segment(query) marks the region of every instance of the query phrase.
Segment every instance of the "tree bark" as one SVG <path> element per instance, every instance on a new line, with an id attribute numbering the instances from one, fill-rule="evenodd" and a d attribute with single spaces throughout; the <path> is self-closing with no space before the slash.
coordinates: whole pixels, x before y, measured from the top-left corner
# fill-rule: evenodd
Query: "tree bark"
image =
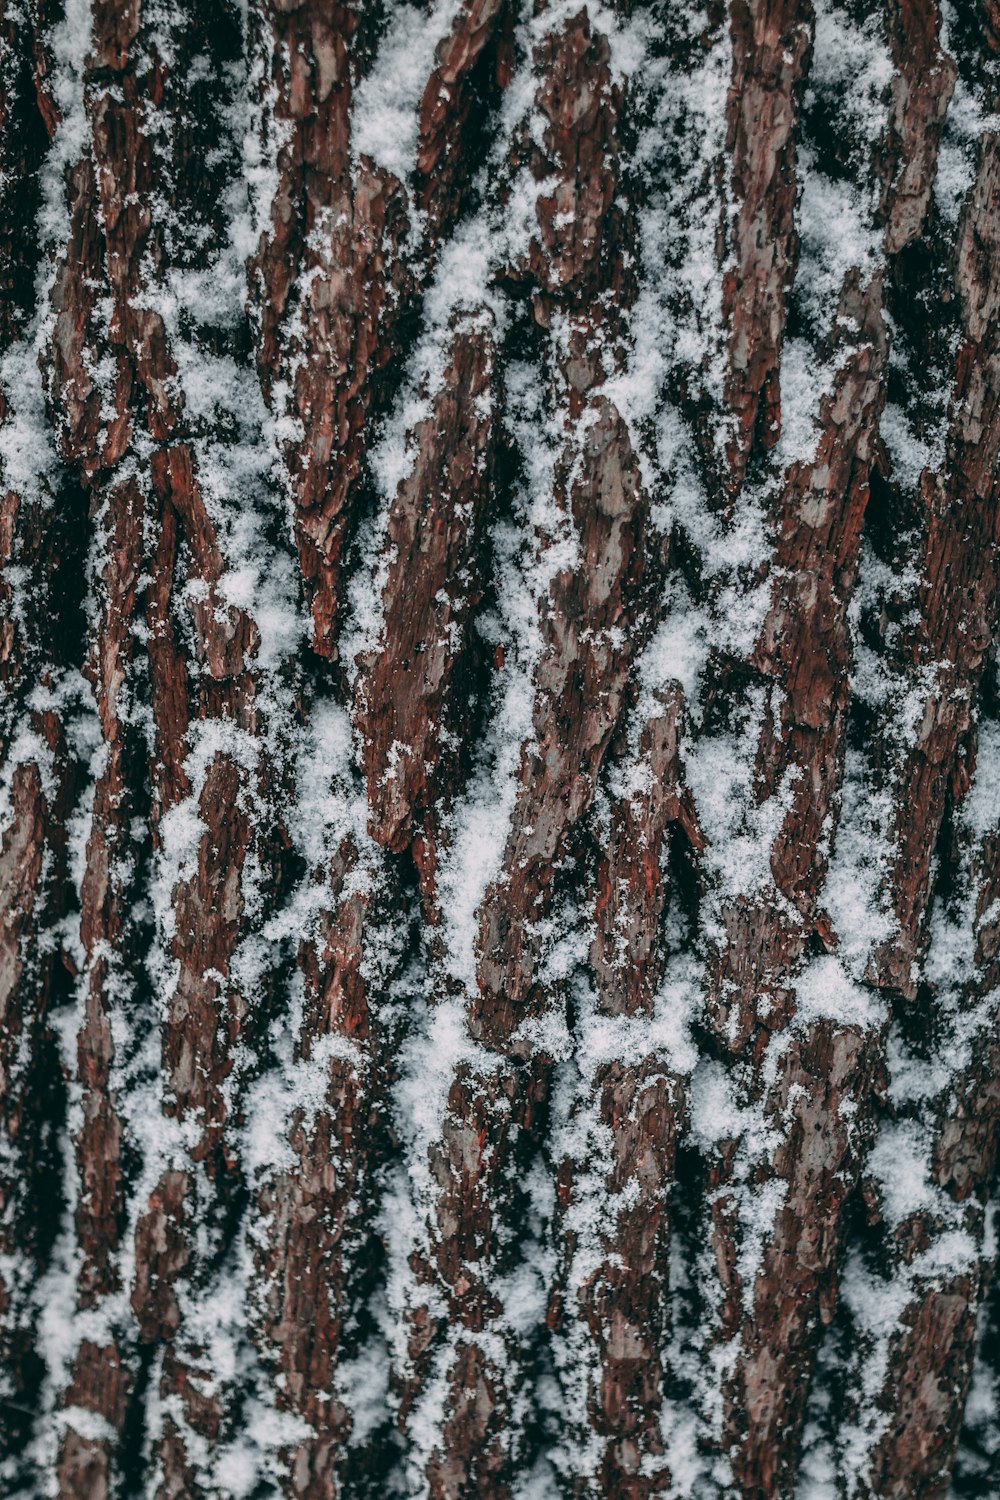
<path id="1" fill-rule="evenodd" d="M 627 1500 L 986 1500 L 1000 1485 L 1000 1291 L 995 1281 L 1000 1029 L 1000 10 L 993 0 L 186 0 L 0 0 L 0 1490 L 18 1500 L 611 1497 Z"/>

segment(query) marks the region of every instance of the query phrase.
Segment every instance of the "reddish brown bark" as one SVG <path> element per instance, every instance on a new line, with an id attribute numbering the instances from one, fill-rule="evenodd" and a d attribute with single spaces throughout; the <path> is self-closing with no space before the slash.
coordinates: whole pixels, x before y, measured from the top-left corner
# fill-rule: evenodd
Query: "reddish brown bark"
<path id="1" fill-rule="evenodd" d="M 723 284 L 724 315 L 731 328 L 726 395 L 736 418 L 736 432 L 728 448 L 731 492 L 739 488 L 750 451 L 757 437 L 765 448 L 773 447 L 780 433 L 779 355 L 786 322 L 786 296 L 797 253 L 794 219 L 796 182 L 794 121 L 811 44 L 812 6 L 795 1 L 774 3 L 770 0 L 739 0 L 730 8 L 733 72 L 727 104 L 728 148 L 732 155 L 733 194 L 738 204 L 734 229 L 734 265 Z"/>
<path id="2" fill-rule="evenodd" d="M 417 157 L 417 207 L 428 216 L 427 231 L 432 249 L 437 246 L 464 206 L 472 165 L 468 145 L 471 116 L 494 104 L 511 79 L 513 8 L 504 0 L 468 0 L 460 6 L 450 35 L 438 44 L 434 68 L 424 90 L 420 106 Z"/>
<path id="3" fill-rule="evenodd" d="M 720 1336 L 741 1346 L 725 1387 L 722 1441 L 742 1493 L 761 1496 L 788 1492 L 797 1459 L 798 1433 L 805 1409 L 803 1373 L 810 1368 L 819 1334 L 834 1305 L 844 1231 L 843 1211 L 872 1133 L 872 1097 L 883 1040 L 878 1022 L 867 1029 L 810 1022 L 769 1063 L 768 1050 L 796 1013 L 796 978 L 811 939 L 833 950 L 839 941 L 819 903 L 827 868 L 825 848 L 835 821 L 848 723 L 851 660 L 847 607 L 856 585 L 863 523 L 883 395 L 888 347 L 881 276 L 845 278 L 833 334 L 849 351 L 821 405 L 814 461 L 787 470 L 776 524 L 775 588 L 751 661 L 769 683 L 754 770 L 760 800 L 778 794 L 792 772 L 782 825 L 769 854 L 776 891 L 721 909 L 726 940 L 709 957 L 710 1012 L 721 1042 L 736 1056 L 753 1043 L 753 1070 L 747 1103 L 779 1126 L 780 1145 L 768 1164 L 757 1164 L 752 1180 L 757 1193 L 770 1181 L 784 1198 L 766 1231 L 752 1292 L 736 1271 L 747 1209 L 723 1190 L 745 1170 L 738 1141 L 722 1141 L 712 1178 L 715 1255 L 720 1271 Z M 893 255 L 919 228 L 929 195 L 918 173 L 933 170 L 942 93 L 947 101 L 954 69 L 944 61 L 892 96 L 887 189 L 882 202 L 886 252 Z M 925 20 L 933 42 L 934 15 Z"/>
<path id="4" fill-rule="evenodd" d="M 998 178 L 994 11 L 915 0 L 679 0 L 674 7 L 256 0 L 248 10 L 194 0 L 0 0 L 0 1487 L 10 1494 L 303 1497 L 713 1494 L 785 1500 L 819 1473 L 846 1498 L 970 1494 L 962 1421 L 972 1412 L 980 1475 L 1000 1462 L 981 1395 L 997 1350 L 984 1328 L 998 1131 L 996 770 Z"/>
<path id="5" fill-rule="evenodd" d="M 362 665 L 358 716 L 365 737 L 371 833 L 377 842 L 395 853 L 413 845 L 427 889 L 433 894 L 435 858 L 443 807 L 461 764 L 460 749 L 471 731 L 477 657 L 471 626 L 483 586 L 485 536 L 494 479 L 493 377 L 496 351 L 486 312 L 455 331 L 450 360 L 431 413 L 411 437 L 416 451 L 412 472 L 400 485 L 389 516 L 387 544 L 388 572 L 383 592 L 385 644 Z"/>

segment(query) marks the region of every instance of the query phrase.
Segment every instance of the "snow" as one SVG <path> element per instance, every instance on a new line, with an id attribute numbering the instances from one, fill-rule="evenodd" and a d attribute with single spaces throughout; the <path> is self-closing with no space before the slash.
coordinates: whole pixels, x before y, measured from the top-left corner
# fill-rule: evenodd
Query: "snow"
<path id="1" fill-rule="evenodd" d="M 757 745 L 763 729 L 766 704 L 764 689 L 751 689 L 747 694 L 748 710 L 744 724 L 728 733 L 701 737 L 686 762 L 686 775 L 709 847 L 703 857 L 716 882 L 716 901 L 765 896 L 780 904 L 782 899 L 775 886 L 771 869 L 771 850 L 790 805 L 797 768 L 790 769 L 776 793 L 761 803 L 755 795 Z"/>
<path id="2" fill-rule="evenodd" d="M 513 366 L 507 376 L 510 423 L 525 456 L 525 483 L 515 496 L 515 522 L 499 521 L 490 529 L 503 634 L 509 645 L 503 667 L 496 673 L 492 690 L 493 713 L 466 789 L 448 819 L 438 878 L 449 973 L 471 993 L 476 993 L 477 913 L 489 884 L 497 877 L 518 789 L 523 750 L 532 741 L 533 673 L 543 647 L 539 618 L 552 579 L 561 568 L 572 566 L 576 544 L 569 517 L 555 506 L 553 496 L 555 468 L 561 433 L 541 409 L 540 392 L 527 370 Z"/>
<path id="3" fill-rule="evenodd" d="M 1000 117 L 985 110 L 982 93 L 970 82 L 963 67 L 959 65 L 953 96 L 945 119 L 938 152 L 938 161 L 933 192 L 938 209 L 947 224 L 954 226 L 958 222 L 962 205 L 974 181 L 978 141 L 985 132 L 996 130 L 1000 124 Z M 946 52 L 952 52 L 952 33 L 958 30 L 959 11 L 954 0 L 941 0 L 941 47 Z"/>
<path id="4" fill-rule="evenodd" d="M 649 642 L 638 659 L 635 670 L 640 689 L 640 696 L 633 716 L 636 724 L 646 724 L 661 708 L 656 695 L 675 683 L 680 684 L 686 703 L 697 703 L 700 698 L 712 640 L 712 623 L 705 612 L 696 605 L 682 584 L 672 581 L 665 591 L 662 616 Z"/>
<path id="5" fill-rule="evenodd" d="M 427 11 L 399 0 L 387 7 L 389 19 L 374 66 L 355 91 L 352 112 L 352 149 L 356 157 L 367 155 L 405 182 L 415 168 L 418 126 L 417 112 L 427 80 L 434 68 L 435 50 L 440 40 L 448 36 L 460 9 L 459 0 L 437 0 Z"/>
<path id="6" fill-rule="evenodd" d="M 891 921 L 879 883 L 889 861 L 889 844 L 879 825 L 888 820 L 892 806 L 890 794 L 874 790 L 865 758 L 859 750 L 847 749 L 841 796 L 841 809 L 834 846 L 820 900 L 829 913 L 840 942 L 839 958 L 853 980 L 863 980 L 870 952 L 891 933 Z"/>
<path id="7" fill-rule="evenodd" d="M 883 1124 L 869 1157 L 867 1169 L 880 1186 L 885 1214 L 891 1227 L 899 1225 L 912 1215 L 933 1210 L 939 1197 L 944 1201 L 944 1195 L 934 1189 L 928 1175 L 930 1145 L 929 1132 L 917 1122 L 902 1120 Z"/>
<path id="8" fill-rule="evenodd" d="M 802 244 L 799 270 L 795 284 L 795 295 L 814 327 L 823 328 L 829 317 L 829 310 L 837 306 L 845 274 L 849 269 L 858 268 L 863 284 L 869 282 L 881 264 L 880 241 L 873 224 L 873 205 L 865 201 L 854 186 L 828 177 L 821 172 L 809 147 L 802 145 L 799 149 L 799 169 L 802 190 L 797 217 Z"/>
<path id="9" fill-rule="evenodd" d="M 820 409 L 823 397 L 833 394 L 836 374 L 843 361 L 843 355 L 820 365 L 811 341 L 800 337 L 787 337 L 783 345 L 781 359 L 782 398 L 781 431 L 777 448 L 777 459 L 786 470 L 797 464 L 808 465 L 814 463 L 820 432 Z M 834 291 L 834 301 L 839 294 L 839 282 Z"/>
<path id="10" fill-rule="evenodd" d="M 352 1425 L 348 1440 L 352 1448 L 366 1444 L 372 1435 L 385 1420 L 389 1412 L 390 1351 L 376 1333 L 352 1359 L 342 1357 L 337 1364 L 336 1377 L 339 1394 L 351 1410 Z"/>
<path id="11" fill-rule="evenodd" d="M 638 138 L 633 169 L 639 178 L 652 178 L 639 219 L 641 261 L 644 273 L 629 328 L 635 343 L 626 377 L 611 389 L 623 399 L 625 414 L 636 421 L 655 416 L 660 426 L 660 465 L 670 468 L 675 409 L 668 395 L 672 377 L 683 371 L 721 405 L 725 365 L 721 297 L 716 241 L 720 224 L 732 207 L 724 192 L 720 193 L 712 168 L 722 155 L 725 138 L 725 104 L 733 64 L 727 25 L 708 34 L 705 47 L 690 45 L 703 24 L 700 13 L 678 9 L 671 22 L 685 32 L 680 65 L 672 61 L 672 49 L 649 53 L 634 71 L 634 81 L 650 112 L 650 122 Z M 730 430 L 725 422 L 714 437 L 720 453 Z M 668 172 L 663 175 L 662 161 L 665 141 L 672 158 Z"/>
<path id="12" fill-rule="evenodd" d="M 895 72 L 886 36 L 884 15 L 877 11 L 863 19 L 855 19 L 854 8 L 840 0 L 819 0 L 815 7 L 815 30 L 814 53 L 809 80 L 809 91 L 836 98 L 841 129 L 859 142 L 877 142 L 885 128 L 891 85 Z"/>
<path id="13" fill-rule="evenodd" d="M 45 418 L 42 383 L 37 361 L 37 350 L 29 339 L 11 345 L 0 362 L 0 377 L 8 410 L 6 421 L 0 425 L 0 462 L 5 484 L 11 489 L 51 504 L 50 485 L 59 471 L 59 463 L 52 439 L 52 431 Z M 11 567 L 4 570 L 5 580 L 16 586 Z"/>
<path id="14" fill-rule="evenodd" d="M 973 838 L 980 841 L 1000 833 L 1000 740 L 1000 724 L 996 719 L 980 716 L 977 726 L 976 770 L 971 789 L 961 804 L 961 821 Z"/>
<path id="15" fill-rule="evenodd" d="M 835 955 L 825 955 L 809 962 L 795 978 L 796 1022 L 805 1025 L 829 1019 L 842 1026 L 854 1027 L 863 1032 L 880 1027 L 885 1018 L 885 1009 L 871 989 L 853 980 Z"/>

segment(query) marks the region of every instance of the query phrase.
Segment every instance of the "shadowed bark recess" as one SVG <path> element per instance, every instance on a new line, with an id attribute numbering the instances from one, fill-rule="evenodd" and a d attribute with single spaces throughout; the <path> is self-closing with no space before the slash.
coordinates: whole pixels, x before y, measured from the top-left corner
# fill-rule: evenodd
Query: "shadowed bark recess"
<path id="1" fill-rule="evenodd" d="M 615 1496 L 628 1500 L 925 1500 L 988 1495 L 1000 1467 L 994 1211 L 1000 1124 L 1000 702 L 996 639 L 1000 609 L 1000 14 L 992 0 L 573 0 L 0 0 L 0 1490 L 12 1500 L 420 1497 L 439 1500 Z"/>

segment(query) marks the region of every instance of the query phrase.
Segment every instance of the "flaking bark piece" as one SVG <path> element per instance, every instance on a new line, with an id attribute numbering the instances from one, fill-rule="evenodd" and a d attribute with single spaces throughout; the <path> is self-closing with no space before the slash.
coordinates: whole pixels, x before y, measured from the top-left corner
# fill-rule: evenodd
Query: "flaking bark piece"
<path id="1" fill-rule="evenodd" d="M 814 459 L 790 466 L 778 496 L 771 604 L 750 660 L 768 683 L 768 703 L 756 756 L 758 798 L 777 795 L 791 772 L 789 807 L 769 853 L 777 893 L 726 901 L 721 916 L 725 935 L 709 955 L 709 1019 L 719 1038 L 734 1055 L 744 1050 L 760 1021 L 772 1031 L 790 1017 L 793 972 L 821 915 L 816 906 L 825 875 L 824 832 L 841 780 L 850 699 L 848 607 L 856 578 L 875 437 L 884 398 L 882 379 L 888 355 L 880 277 L 863 286 L 853 270 L 842 287 L 835 346 L 845 347 L 831 393 L 822 398 Z"/>
<path id="2" fill-rule="evenodd" d="M 380 390 L 380 378 L 393 357 L 395 324 L 413 296 L 413 282 L 402 252 L 409 231 L 407 194 L 397 179 L 364 156 L 352 167 L 350 152 L 351 77 L 348 44 L 357 20 L 350 5 L 273 4 L 262 1 L 260 20 L 269 54 L 275 129 L 282 139 L 269 223 L 248 268 L 250 310 L 257 330 L 256 355 L 265 398 L 289 420 L 292 431 L 283 444 L 302 572 L 313 619 L 313 645 L 319 654 L 332 657 L 340 608 L 342 557 L 364 469 L 363 427 Z"/>
<path id="3" fill-rule="evenodd" d="M 442 1369 L 444 1409 L 440 1444 L 433 1449 L 426 1469 L 430 1495 L 435 1500 L 468 1494 L 503 1500 L 512 1495 L 521 1456 L 512 1446 L 516 1407 L 526 1398 L 523 1353 L 509 1327 L 497 1326 L 501 1309 L 500 1288 L 521 1261 L 521 1236 L 512 1227 L 524 1221 L 524 1182 L 531 1164 L 550 1087 L 551 1064 L 537 1056 L 522 1066 L 505 1060 L 483 1070 L 458 1069 L 451 1086 L 440 1140 L 431 1149 L 429 1165 L 437 1192 L 430 1232 L 429 1258 L 420 1252 L 413 1260 L 418 1282 L 430 1287 L 429 1300 L 415 1309 L 410 1340 L 412 1377 L 403 1388 L 402 1422 L 405 1432 L 413 1404 L 424 1389 L 445 1340 L 448 1357 Z"/>
<path id="4" fill-rule="evenodd" d="M 745 1286 L 738 1271 L 745 1228 L 740 1207 L 731 1143 L 722 1143 L 710 1172 L 712 1241 L 719 1277 L 716 1305 L 719 1341 L 736 1343 L 732 1372 L 723 1382 L 722 1444 L 742 1492 L 755 1498 L 787 1493 L 793 1483 L 804 1402 L 822 1324 L 836 1299 L 846 1200 L 856 1181 L 873 1128 L 873 1091 L 883 1038 L 879 1024 L 842 1027 L 823 1020 L 781 1035 L 796 1016 L 796 979 L 814 934 L 828 951 L 838 940 L 818 902 L 826 875 L 828 831 L 837 814 L 848 728 L 851 652 L 848 610 L 855 587 L 889 351 L 883 311 L 883 277 L 851 270 L 844 276 L 827 353 L 840 366 L 819 406 L 813 458 L 788 467 L 773 506 L 774 543 L 770 603 L 750 660 L 765 682 L 765 710 L 755 758 L 755 793 L 761 802 L 785 791 L 789 801 L 769 850 L 774 890 L 725 901 L 721 912 L 722 936 L 708 954 L 708 1019 L 718 1041 L 734 1059 L 744 1057 L 751 1105 L 773 1123 L 778 1140 L 756 1167 L 753 1192 L 780 1195 L 783 1204 L 762 1233 L 761 1263 Z"/>
<path id="5" fill-rule="evenodd" d="M 495 348 L 488 314 L 461 323 L 452 340 L 450 359 L 431 412 L 410 437 L 417 454 L 411 474 L 400 483 L 390 510 L 387 547 L 390 560 L 383 596 L 384 624 L 382 646 L 362 659 L 355 712 L 364 738 L 371 835 L 383 846 L 398 854 L 419 835 L 421 863 L 432 891 L 441 802 L 453 797 L 460 757 L 471 728 L 475 663 L 473 616 L 483 588 L 485 532 L 493 494 Z"/>
<path id="6" fill-rule="evenodd" d="M 728 493 L 734 497 L 742 486 L 748 459 L 758 431 L 765 450 L 774 446 L 780 434 L 781 413 L 779 367 L 787 313 L 787 293 L 798 259 L 798 237 L 794 224 L 797 188 L 795 128 L 813 42 L 814 18 L 812 5 L 798 0 L 734 0 L 729 10 L 733 63 L 727 106 L 727 145 L 732 154 L 732 191 L 737 204 L 733 227 L 735 265 L 723 279 L 723 313 L 730 327 L 726 398 L 736 418 L 736 432 L 728 447 Z"/>
<path id="7" fill-rule="evenodd" d="M 627 124 L 627 90 L 611 78 L 611 47 L 606 35 L 593 30 L 585 8 L 558 29 L 550 32 L 534 51 L 535 68 L 543 77 L 534 101 L 545 123 L 540 146 L 526 134 L 513 153 L 512 166 L 525 165 L 539 188 L 534 202 L 537 230 L 520 260 L 501 268 L 497 280 L 517 293 L 531 296 L 535 321 L 549 329 L 566 314 L 571 321 L 560 366 L 570 394 L 570 419 L 580 419 L 588 391 L 605 378 L 605 361 L 619 356 L 623 313 L 635 298 L 636 224 L 634 211 L 622 189 L 622 147 Z"/>
<path id="8" fill-rule="evenodd" d="M 585 1497 L 597 1492 L 630 1500 L 651 1500 L 670 1484 L 661 1419 L 667 1373 L 669 1205 L 678 1136 L 684 1121 L 683 1086 L 657 1056 L 651 1055 L 639 1062 L 615 1061 L 601 1065 L 593 1077 L 586 1111 L 595 1117 L 607 1145 L 603 1152 L 563 1162 L 557 1178 L 557 1222 L 562 1233 L 561 1255 L 563 1263 L 547 1319 L 560 1337 L 557 1358 L 573 1404 L 566 1414 L 567 1456 L 562 1462 L 571 1495 Z M 591 1209 L 593 1176 L 600 1173 L 602 1193 L 597 1206 Z M 582 1235 L 573 1209 L 584 1194 L 586 1205 Z M 590 1451 L 596 1461 L 583 1466 L 578 1457 Z M 586 1393 L 583 1409 L 576 1409 L 581 1386 Z"/>
<path id="9" fill-rule="evenodd" d="M 996 998 L 1000 969 L 1000 835 L 994 828 L 973 844 L 962 883 L 970 891 L 963 909 L 976 934 L 971 971 L 955 1009 L 953 996 L 944 1004 L 938 1066 L 940 1083 L 934 1096 L 899 1105 L 903 1119 L 911 1122 L 923 1147 L 927 1186 L 925 1201 L 896 1222 L 886 1222 L 885 1173 L 895 1171 L 891 1147 L 866 1189 L 873 1216 L 885 1226 L 878 1269 L 898 1315 L 888 1341 L 884 1378 L 870 1410 L 857 1411 L 858 1420 L 876 1433 L 864 1465 L 852 1480 L 851 1496 L 871 1491 L 888 1500 L 937 1500 L 946 1490 L 959 1440 L 976 1349 L 978 1315 L 995 1271 L 996 1256 L 987 1226 L 988 1198 L 995 1179 L 1000 1121 L 1000 1049 Z M 949 1029 L 955 1029 L 959 1067 L 949 1069 Z M 862 1335 L 858 1359 L 864 1360 L 869 1345 Z M 979 1025 L 968 1024 L 978 1011 Z"/>
<path id="10" fill-rule="evenodd" d="M 883 179 L 881 211 L 885 221 L 885 252 L 894 256 L 921 234 L 931 201 L 941 133 L 955 87 L 957 72 L 955 61 L 940 47 L 941 9 L 936 0 L 889 0 L 889 39 L 894 65 L 888 136 L 879 166 Z"/>
<path id="11" fill-rule="evenodd" d="M 575 826 L 592 802 L 605 754 L 622 713 L 632 666 L 650 628 L 649 589 L 656 572 L 656 552 L 639 465 L 621 415 L 605 397 L 594 398 L 580 442 L 579 468 L 571 483 L 569 501 L 578 533 L 577 561 L 554 578 L 540 623 L 545 644 L 535 674 L 534 741 L 522 749 L 519 790 L 504 854 L 502 875 L 488 890 L 481 909 L 478 972 L 481 997 L 469 1020 L 474 1036 L 507 1044 L 520 1020 L 537 1009 L 536 968 L 541 949 L 536 926 L 551 898 L 557 863 L 567 854 Z"/>
<path id="12" fill-rule="evenodd" d="M 292 412 L 300 431 L 286 446 L 301 568 L 312 610 L 315 648 L 322 655 L 332 654 L 341 596 L 341 566 L 351 519 L 351 508 L 364 474 L 364 424 L 379 391 L 379 380 L 392 355 L 394 318 L 404 304 L 409 275 L 399 252 L 407 232 L 406 195 L 396 179 L 363 157 L 358 168 L 353 196 L 331 212 L 310 238 L 301 273 L 304 288 L 287 336 L 282 367 L 291 383 Z"/>
<path id="13" fill-rule="evenodd" d="M 705 847 L 691 795 L 682 783 L 679 744 L 683 723 L 683 693 L 675 683 L 662 694 L 663 713 L 650 719 L 641 734 L 639 760 L 635 769 L 636 789 L 615 800 L 612 810 L 610 838 L 597 863 L 595 903 L 596 933 L 590 949 L 590 962 L 597 979 L 601 1008 L 612 1014 L 631 1015 L 651 1011 L 665 963 L 659 931 L 665 900 L 664 851 L 672 824 L 678 823 L 695 850 Z"/>
<path id="14" fill-rule="evenodd" d="M 712 1215 L 714 1248 L 719 1264 L 731 1267 L 729 1293 L 723 1307 L 723 1329 L 742 1343 L 732 1379 L 724 1383 L 725 1426 L 734 1474 L 742 1494 L 759 1498 L 791 1492 L 812 1363 L 821 1325 L 829 1323 L 836 1300 L 841 1254 L 846 1231 L 844 1208 L 861 1170 L 874 1123 L 868 1104 L 880 1072 L 883 1038 L 878 1027 L 861 1028 L 823 1019 L 792 1037 L 764 1100 L 765 1115 L 781 1133 L 781 1143 L 754 1186 L 763 1197 L 764 1183 L 784 1188 L 752 1287 L 741 1287 L 737 1270 L 740 1233 L 725 1213 L 726 1195 L 721 1190 Z M 722 1188 L 725 1172 L 712 1172 L 709 1186 Z"/>

